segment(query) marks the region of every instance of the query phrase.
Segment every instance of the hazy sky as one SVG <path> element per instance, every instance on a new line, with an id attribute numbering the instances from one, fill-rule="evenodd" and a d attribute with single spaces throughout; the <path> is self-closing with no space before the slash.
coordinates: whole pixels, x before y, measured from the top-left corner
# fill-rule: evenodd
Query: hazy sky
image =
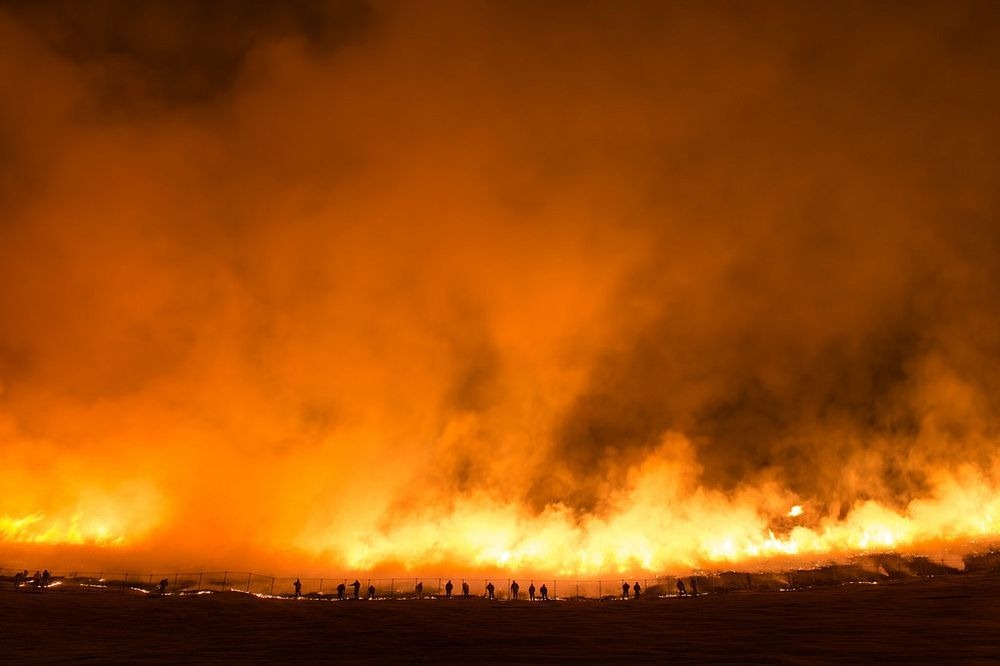
<path id="1" fill-rule="evenodd" d="M 651 459 L 668 461 L 689 476 L 672 501 L 758 489 L 809 503 L 815 517 L 838 519 L 866 499 L 897 509 L 934 491 L 938 473 L 972 468 L 988 487 L 997 481 L 1000 414 L 1000 7 L 996 3 L 620 2 L 29 2 L 0 2 L 0 454 L 0 516 L 45 515 L 39 526 L 77 527 L 167 542 L 185 558 L 299 551 L 344 559 L 338 543 L 452 515 L 461 506 L 514 506 L 526 517 L 554 508 L 573 526 L 613 514 Z"/>

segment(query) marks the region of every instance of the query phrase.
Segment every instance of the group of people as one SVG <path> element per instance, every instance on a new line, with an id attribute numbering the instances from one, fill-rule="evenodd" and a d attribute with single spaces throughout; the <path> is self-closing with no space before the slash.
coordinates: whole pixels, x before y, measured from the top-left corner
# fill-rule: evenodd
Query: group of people
<path id="1" fill-rule="evenodd" d="M 690 577 L 690 592 L 683 579 L 677 578 L 676 585 L 679 596 L 695 596 L 699 595 L 697 577 Z M 529 601 L 549 601 L 548 589 L 544 582 L 537 590 L 532 580 L 527 591 Z M 638 580 L 631 586 L 627 581 L 623 581 L 621 599 L 639 598 L 642 592 L 642 588 Z M 491 581 L 487 581 L 484 597 L 489 600 L 496 600 L 496 587 Z M 520 586 L 516 580 L 510 583 L 509 591 L 511 600 L 519 600 Z M 360 590 L 362 585 L 357 579 L 349 586 L 353 588 L 353 599 L 360 599 Z M 455 585 L 449 579 L 444 587 L 446 598 L 452 599 Z M 336 588 L 338 600 L 344 600 L 346 596 L 346 583 L 340 583 Z M 416 598 L 423 598 L 423 583 L 418 581 L 413 588 Z M 462 581 L 461 592 L 463 598 L 470 598 L 470 588 L 468 582 Z M 301 581 L 297 578 L 293 584 L 295 598 L 299 598 L 301 594 Z M 376 589 L 373 584 L 367 588 L 367 599 L 376 599 Z"/>
<path id="2" fill-rule="evenodd" d="M 27 569 L 16 573 L 13 580 L 15 590 L 20 588 L 23 585 L 28 586 L 32 589 L 40 590 L 48 587 L 51 579 L 51 573 L 46 569 L 41 572 L 36 571 L 33 576 L 29 576 L 28 570 Z"/>
<path id="3" fill-rule="evenodd" d="M 536 597 L 536 589 L 533 580 L 528 587 L 528 595 L 529 601 L 535 601 L 536 599 L 542 601 L 548 601 L 549 599 L 547 586 L 543 583 L 537 591 L 538 595 Z M 515 600 L 519 599 L 520 586 L 515 579 L 510 585 L 510 598 Z M 487 586 L 487 598 L 491 600 L 495 599 L 495 589 L 491 581 Z"/>
<path id="4" fill-rule="evenodd" d="M 691 586 L 691 592 L 687 590 L 683 579 L 678 578 L 676 584 L 679 596 L 699 596 L 697 578 L 691 576 L 690 580 Z"/>
<path id="5" fill-rule="evenodd" d="M 543 582 L 541 587 L 536 589 L 533 580 L 528 587 L 528 601 L 549 601 L 549 589 Z M 682 578 L 677 579 L 677 596 L 698 596 L 698 578 L 691 576 L 691 590 L 689 591 Z M 622 581 L 622 599 L 628 599 L 630 595 L 637 599 L 642 593 L 642 587 L 637 580 L 634 585 L 629 585 L 628 581 Z M 492 601 L 496 599 L 496 587 L 491 581 L 487 581 L 484 597 Z M 515 579 L 510 584 L 510 599 L 518 599 L 522 588 Z M 351 585 L 355 599 L 361 599 L 361 582 L 356 579 Z M 444 587 L 445 598 L 451 599 L 456 586 L 449 580 Z M 418 581 L 413 590 L 419 600 L 424 597 L 424 583 Z M 297 577 L 293 584 L 296 600 L 302 595 L 302 583 Z M 347 594 L 347 585 L 341 583 L 337 588 L 337 599 L 343 600 Z M 462 580 L 462 598 L 469 599 L 469 583 Z M 369 585 L 367 599 L 374 599 L 376 590 L 374 585 Z M 165 592 L 167 579 L 163 579 L 160 583 L 160 593 Z M 42 574 L 35 574 L 36 580 L 41 576 L 47 583 L 49 571 Z M 15 587 L 19 584 L 15 577 Z M 26 570 L 23 575 L 28 576 Z"/>
<path id="6" fill-rule="evenodd" d="M 629 599 L 630 587 L 628 583 L 623 581 L 622 586 L 622 599 Z M 637 580 L 634 585 L 631 589 L 634 594 L 635 599 L 639 597 L 641 593 L 641 586 Z"/>

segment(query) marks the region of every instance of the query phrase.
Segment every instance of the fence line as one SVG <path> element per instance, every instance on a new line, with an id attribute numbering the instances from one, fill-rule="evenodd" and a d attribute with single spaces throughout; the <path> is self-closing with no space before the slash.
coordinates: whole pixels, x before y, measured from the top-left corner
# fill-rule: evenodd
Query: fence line
<path id="1" fill-rule="evenodd" d="M 875 556 L 846 564 L 778 572 L 727 572 L 694 573 L 684 576 L 660 576 L 640 578 L 583 578 L 447 577 L 437 576 L 372 577 L 363 575 L 311 577 L 276 576 L 246 571 L 158 572 L 99 571 L 95 572 L 63 571 L 50 572 L 49 586 L 68 585 L 155 594 L 163 582 L 166 594 L 193 594 L 209 592 L 239 592 L 264 596 L 292 597 L 296 595 L 295 582 L 299 581 L 301 597 L 326 599 L 396 599 L 439 598 L 447 596 L 446 585 L 449 580 L 453 583 L 452 597 L 462 597 L 467 584 L 469 597 L 487 597 L 489 584 L 493 583 L 495 599 L 508 600 L 514 596 L 513 581 L 518 581 L 517 598 L 530 600 L 532 585 L 535 600 L 541 598 L 543 585 L 550 600 L 605 600 L 635 597 L 635 585 L 639 585 L 640 596 L 664 597 L 697 594 L 714 594 L 744 590 L 788 590 L 855 582 L 876 582 L 905 577 L 922 577 L 958 573 L 961 569 L 925 557 Z M 0 588 L 22 570 L 0 568 Z M 34 576 L 30 571 L 24 585 L 34 586 Z"/>

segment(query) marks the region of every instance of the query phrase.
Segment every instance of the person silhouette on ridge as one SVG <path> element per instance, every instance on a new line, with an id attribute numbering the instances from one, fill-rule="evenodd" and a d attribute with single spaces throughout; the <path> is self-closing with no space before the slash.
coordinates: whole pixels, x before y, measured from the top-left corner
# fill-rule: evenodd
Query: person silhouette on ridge
<path id="1" fill-rule="evenodd" d="M 345 595 L 346 585 L 342 582 L 337 586 L 337 590 L 338 600 L 343 600 Z"/>
<path id="2" fill-rule="evenodd" d="M 517 600 L 519 591 L 519 585 L 516 580 L 511 583 L 510 590 L 512 599 Z"/>
<path id="3" fill-rule="evenodd" d="M 533 583 L 533 581 L 531 581 L 531 582 L 528 589 L 529 601 L 534 601 L 535 599 L 535 593 L 536 589 Z"/>
<path id="4" fill-rule="evenodd" d="M 622 585 L 622 598 L 624 599 L 628 599 L 629 597 L 630 586 L 627 582 L 623 582 Z"/>
<path id="5" fill-rule="evenodd" d="M 468 598 L 470 593 L 470 590 L 469 585 L 467 581 L 463 581 L 462 586 L 462 590 L 463 598 Z"/>
<path id="6" fill-rule="evenodd" d="M 351 585 L 353 588 L 353 594 L 355 599 L 359 599 L 360 588 L 361 586 L 360 582 L 356 579 Z"/>
<path id="7" fill-rule="evenodd" d="M 540 596 L 542 601 L 549 601 L 547 586 L 543 583 L 540 588 Z"/>
<path id="8" fill-rule="evenodd" d="M 452 596 L 453 586 L 454 588 L 452 581 L 450 580 L 449 579 L 445 586 L 446 596 L 449 600 Z"/>
<path id="9" fill-rule="evenodd" d="M 367 599 L 372 600 L 374 600 L 376 596 L 376 589 L 374 585 L 369 585 Z"/>
<path id="10" fill-rule="evenodd" d="M 293 584 L 294 588 L 294 598 L 298 599 L 301 595 L 301 581 L 297 578 Z"/>
<path id="11" fill-rule="evenodd" d="M 492 582 L 488 582 L 486 587 L 487 597 L 490 600 L 494 600 L 495 596 L 494 597 L 495 588 Z"/>
<path id="12" fill-rule="evenodd" d="M 636 581 L 633 587 L 633 591 L 634 595 L 635 598 L 639 598 L 641 592 L 641 588 L 639 583 L 640 582 Z"/>

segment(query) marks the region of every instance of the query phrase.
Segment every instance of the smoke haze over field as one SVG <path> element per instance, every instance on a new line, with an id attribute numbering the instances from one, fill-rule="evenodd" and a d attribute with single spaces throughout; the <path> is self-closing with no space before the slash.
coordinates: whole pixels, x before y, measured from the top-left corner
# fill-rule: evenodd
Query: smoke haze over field
<path id="1" fill-rule="evenodd" d="M 779 552 L 820 552 L 1000 533 L 1000 199 L 1000 17 L 995 3 L 840 4 L 412 2 L 67 2 L 0 2 L 0 445 L 0 542 L 80 543 L 140 550 L 158 563 L 221 561 L 329 562 L 331 566 L 516 565 L 563 571 L 668 567 Z M 806 509 L 793 525 L 785 517 L 793 503 Z"/>

